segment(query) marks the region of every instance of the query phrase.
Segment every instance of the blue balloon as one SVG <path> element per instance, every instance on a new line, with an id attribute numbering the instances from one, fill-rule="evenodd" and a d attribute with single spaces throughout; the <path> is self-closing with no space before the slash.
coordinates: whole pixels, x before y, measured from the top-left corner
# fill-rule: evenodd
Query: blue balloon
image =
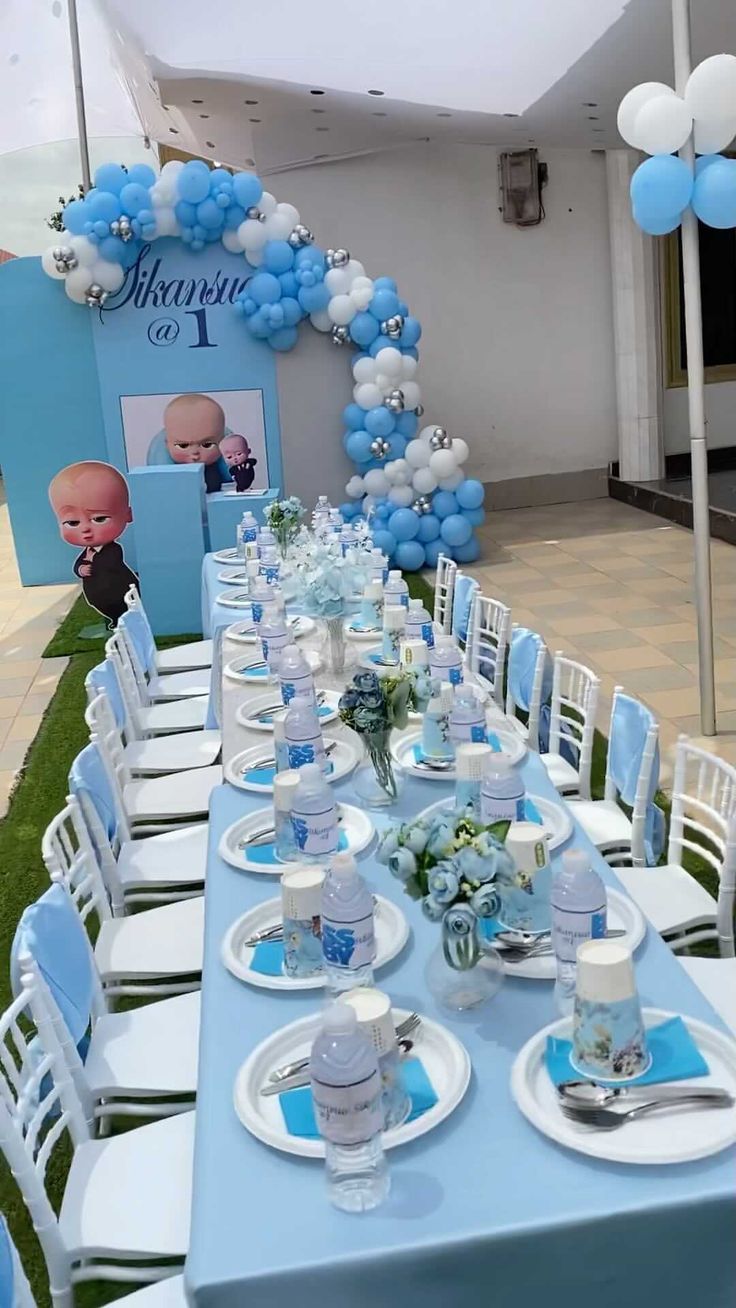
<path id="1" fill-rule="evenodd" d="M 470 539 L 472 535 L 472 525 L 460 514 L 455 513 L 443 518 L 441 525 L 441 535 L 446 544 L 455 547 L 465 545 Z"/>
<path id="2" fill-rule="evenodd" d="M 360 505 L 354 501 L 342 503 L 339 507 L 340 512 L 345 520 L 350 520 L 356 517 L 360 512 Z"/>
<path id="3" fill-rule="evenodd" d="M 692 197 L 692 207 L 698 218 L 708 226 L 719 229 L 736 227 L 736 160 L 723 157 L 720 163 L 714 163 L 702 171 L 695 181 Z"/>
<path id="4" fill-rule="evenodd" d="M 181 199 L 196 205 L 209 196 L 210 186 L 209 169 L 203 161 L 191 160 L 177 173 L 177 190 Z"/>
<path id="5" fill-rule="evenodd" d="M 83 234 L 85 225 L 88 220 L 88 212 L 85 201 L 79 200 L 74 200 L 65 206 L 63 213 L 63 220 L 64 228 L 73 234 Z"/>
<path id="6" fill-rule="evenodd" d="M 111 192 L 117 196 L 129 180 L 129 174 L 121 165 L 113 163 L 102 164 L 96 171 L 94 176 L 95 188 L 99 191 Z"/>
<path id="7" fill-rule="evenodd" d="M 381 405 L 373 408 L 366 413 L 364 421 L 365 429 L 374 437 L 387 437 L 393 432 L 395 425 L 395 419 L 385 406 Z"/>
<path id="8" fill-rule="evenodd" d="M 436 567 L 439 556 L 443 552 L 446 556 L 449 552 L 447 547 L 440 538 L 428 542 L 425 546 L 425 560 L 428 567 Z"/>
<path id="9" fill-rule="evenodd" d="M 289 296 L 283 296 L 280 304 L 283 311 L 285 326 L 296 326 L 303 316 L 303 312 L 296 298 Z"/>
<path id="10" fill-rule="evenodd" d="M 259 272 L 248 282 L 248 292 L 258 305 L 262 305 L 277 302 L 281 296 L 281 287 L 277 277 L 267 272 Z"/>
<path id="11" fill-rule="evenodd" d="M 346 451 L 350 459 L 357 463 L 365 463 L 371 459 L 371 452 L 370 448 L 373 438 L 367 430 L 357 430 L 351 432 L 345 444 Z"/>
<path id="12" fill-rule="evenodd" d="M 203 227 L 198 223 L 195 223 L 193 229 L 193 237 L 202 244 L 205 240 L 207 235 L 207 229 Z"/>
<path id="13" fill-rule="evenodd" d="M 695 164 L 695 176 L 697 177 L 707 168 L 722 161 L 724 155 L 718 154 L 708 154 L 697 157 Z"/>
<path id="14" fill-rule="evenodd" d="M 245 219 L 245 212 L 241 205 L 231 203 L 225 211 L 224 222 L 224 226 L 226 230 L 236 230 Z"/>
<path id="15" fill-rule="evenodd" d="M 399 507 L 391 514 L 388 524 L 389 531 L 393 534 L 397 541 L 410 541 L 417 536 L 419 528 L 419 516 L 411 509 L 407 507 Z"/>
<path id="16" fill-rule="evenodd" d="M 346 426 L 352 430 L 357 430 L 362 429 L 366 411 L 354 402 L 350 402 L 345 408 L 342 414 L 342 418 Z"/>
<path id="17" fill-rule="evenodd" d="M 279 275 L 279 280 L 282 290 L 282 295 L 297 299 L 299 289 L 299 285 L 294 275 L 293 271 L 288 271 Z"/>
<path id="18" fill-rule="evenodd" d="M 276 274 L 284 273 L 292 267 L 294 262 L 294 252 L 286 240 L 268 240 L 263 248 L 263 265 L 267 271 Z"/>
<path id="19" fill-rule="evenodd" d="M 118 218 L 121 213 L 121 205 L 119 197 L 111 192 L 97 191 L 93 197 L 87 200 L 87 209 L 89 216 L 92 221 L 100 220 L 108 224 Z"/>
<path id="20" fill-rule="evenodd" d="M 423 545 L 416 539 L 398 542 L 395 553 L 395 562 L 402 569 L 408 571 L 416 571 L 422 568 L 425 562 L 425 550 Z"/>
<path id="21" fill-rule="evenodd" d="M 683 160 L 671 155 L 656 155 L 641 163 L 631 178 L 630 189 L 631 200 L 643 223 L 657 223 L 683 211 L 690 201 L 693 189 L 693 175 L 691 169 Z"/>
<path id="22" fill-rule="evenodd" d="M 457 562 L 466 563 L 470 563 L 474 562 L 479 558 L 481 551 L 480 544 L 473 535 L 465 544 L 454 548 L 454 557 Z"/>
<path id="23" fill-rule="evenodd" d="M 666 235 L 680 227 L 682 217 L 680 213 L 656 220 L 652 217 L 644 217 L 636 205 L 632 205 L 632 211 L 634 219 L 639 227 L 648 234 L 654 236 Z"/>
<path id="24" fill-rule="evenodd" d="M 226 189 L 232 193 L 233 175 L 225 168 L 221 167 L 217 167 L 209 171 L 210 183 L 211 190 L 217 187 L 218 190 Z"/>
<path id="25" fill-rule="evenodd" d="M 298 335 L 296 327 L 292 326 L 284 326 L 272 333 L 269 338 L 269 343 L 273 349 L 281 352 L 285 352 L 293 348 L 297 341 Z"/>
<path id="26" fill-rule="evenodd" d="M 486 516 L 484 508 L 477 508 L 463 511 L 465 517 L 471 524 L 474 527 L 480 526 L 485 520 Z"/>
<path id="27" fill-rule="evenodd" d="M 418 427 L 418 417 L 414 411 L 404 411 L 396 419 L 396 423 L 395 430 L 409 441 L 415 434 Z"/>
<path id="28" fill-rule="evenodd" d="M 307 314 L 316 313 L 326 308 L 331 296 L 328 289 L 323 282 L 319 282 L 312 286 L 301 286 L 298 293 L 298 300 Z"/>
<path id="29" fill-rule="evenodd" d="M 404 457 L 406 446 L 406 439 L 394 431 L 388 438 L 389 449 L 389 453 L 388 457 L 392 460 Z"/>
<path id="30" fill-rule="evenodd" d="M 360 311 L 355 316 L 350 325 L 350 336 L 359 346 L 369 346 L 379 334 L 380 329 L 378 323 L 371 313 Z"/>
<path id="31" fill-rule="evenodd" d="M 374 290 L 380 290 L 387 289 L 394 292 L 397 292 L 397 284 L 395 280 L 388 276 L 380 276 L 374 280 Z"/>
<path id="32" fill-rule="evenodd" d="M 379 323 L 384 320 L 395 315 L 399 312 L 399 300 L 395 291 L 387 288 L 380 288 L 376 290 L 374 285 L 374 293 L 368 309 L 372 315 Z"/>
<path id="33" fill-rule="evenodd" d="M 402 355 L 405 355 L 414 358 L 416 361 L 419 358 L 418 351 L 415 347 L 400 347 Z"/>
<path id="34" fill-rule="evenodd" d="M 418 319 L 412 316 L 406 316 L 399 340 L 400 346 L 412 348 L 416 346 L 422 334 L 422 329 Z"/>
<path id="35" fill-rule="evenodd" d="M 241 172 L 234 175 L 232 181 L 233 194 L 236 202 L 246 210 L 253 205 L 257 205 L 263 193 L 263 187 L 259 178 L 254 173 Z"/>
<path id="36" fill-rule="evenodd" d="M 212 197 L 209 197 L 198 204 L 196 211 L 198 225 L 208 230 L 221 229 L 223 224 L 223 212 Z"/>
<path id="37" fill-rule="evenodd" d="M 454 491 L 460 509 L 476 509 L 483 505 L 485 494 L 485 488 L 480 481 L 473 479 L 465 479 Z"/>
<path id="38" fill-rule="evenodd" d="M 323 275 L 326 268 L 324 252 L 315 245 L 305 246 L 296 251 L 294 263 L 295 268 L 301 268 L 305 266 Z"/>
<path id="39" fill-rule="evenodd" d="M 186 201 L 179 201 L 174 207 L 175 217 L 182 227 L 192 228 L 196 221 L 196 206 Z"/>
<path id="40" fill-rule="evenodd" d="M 153 168 L 144 163 L 139 163 L 132 166 L 128 169 L 128 181 L 137 183 L 147 188 L 152 187 L 156 182 L 157 178 Z"/>
<path id="41" fill-rule="evenodd" d="M 435 540 L 440 536 L 440 519 L 433 513 L 425 514 L 420 517 L 419 528 L 417 539 L 425 544 Z"/>
<path id="42" fill-rule="evenodd" d="M 247 325 L 249 330 L 253 336 L 259 339 L 267 339 L 272 333 L 272 329 L 270 324 L 265 317 L 263 312 L 263 308 L 260 308 L 251 316 L 247 318 Z"/>
<path id="43" fill-rule="evenodd" d="M 99 248 L 101 257 L 109 262 L 124 263 L 127 251 L 126 245 L 120 238 L 112 236 L 106 236 L 100 243 Z"/>
<path id="44" fill-rule="evenodd" d="M 374 546 L 380 550 L 391 559 L 393 556 L 397 546 L 397 542 L 395 537 L 391 531 L 387 529 L 378 529 L 373 532 L 373 538 Z"/>
<path id="45" fill-rule="evenodd" d="M 109 223 L 99 220 L 93 223 L 93 231 L 95 236 L 100 240 L 108 235 L 109 231 Z"/>
<path id="46" fill-rule="evenodd" d="M 375 508 L 374 510 L 377 517 L 387 522 L 393 511 L 393 505 L 386 499 L 381 499 L 376 501 Z"/>
<path id="47" fill-rule="evenodd" d="M 399 300 L 398 311 L 401 316 L 405 318 L 409 313 L 409 307 L 407 303 L 402 300 Z"/>
<path id="48" fill-rule="evenodd" d="M 446 491 L 439 491 L 434 494 L 432 502 L 432 511 L 441 519 L 457 514 L 459 506 L 456 497 L 454 493 Z"/>

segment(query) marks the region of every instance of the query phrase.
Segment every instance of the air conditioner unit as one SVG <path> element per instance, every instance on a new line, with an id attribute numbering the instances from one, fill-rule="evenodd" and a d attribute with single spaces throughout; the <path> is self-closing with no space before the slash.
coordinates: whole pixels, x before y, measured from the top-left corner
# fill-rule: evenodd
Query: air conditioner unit
<path id="1" fill-rule="evenodd" d="M 539 162 L 536 148 L 522 151 L 501 152 L 499 163 L 500 185 L 502 197 L 502 216 L 504 222 L 522 227 L 538 226 L 546 216 L 541 194 L 543 186 L 547 183 L 547 165 Z"/>

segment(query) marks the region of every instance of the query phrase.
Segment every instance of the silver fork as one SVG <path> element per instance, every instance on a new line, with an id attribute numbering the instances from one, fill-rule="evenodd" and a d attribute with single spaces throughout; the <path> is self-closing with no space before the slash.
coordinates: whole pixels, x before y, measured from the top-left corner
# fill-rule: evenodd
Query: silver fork
<path id="1" fill-rule="evenodd" d="M 269 1082 L 279 1084 L 283 1081 L 301 1073 L 308 1067 L 310 1057 L 304 1057 L 275 1069 L 269 1076 Z M 396 1031 L 397 1041 L 405 1038 L 420 1025 L 421 1017 L 414 1011 L 406 1018 L 396 1025 Z"/>
<path id="2" fill-rule="evenodd" d="M 560 1106 L 565 1117 L 580 1124 L 590 1126 L 600 1130 L 615 1130 L 638 1117 L 662 1109 L 688 1105 L 713 1108 L 730 1107 L 734 1105 L 734 1098 L 729 1092 L 713 1093 L 693 1091 L 674 1100 L 669 1096 L 657 1098 L 636 1105 L 624 1112 L 603 1108 L 575 1106 L 565 1101 L 561 1102 Z"/>
<path id="3" fill-rule="evenodd" d="M 275 757 L 264 757 L 253 762 L 248 765 L 248 771 L 255 770 L 259 770 L 268 767 L 275 766 Z M 337 747 L 337 741 L 333 741 L 330 745 L 326 746 L 325 751 L 326 756 L 331 755 Z"/>
<path id="4" fill-rule="evenodd" d="M 289 706 L 280 701 L 279 702 L 268 705 L 248 716 L 248 721 L 266 721 L 274 718 L 278 712 L 286 712 Z M 316 702 L 318 706 L 323 706 L 325 699 L 325 691 L 320 691 L 316 697 Z"/>

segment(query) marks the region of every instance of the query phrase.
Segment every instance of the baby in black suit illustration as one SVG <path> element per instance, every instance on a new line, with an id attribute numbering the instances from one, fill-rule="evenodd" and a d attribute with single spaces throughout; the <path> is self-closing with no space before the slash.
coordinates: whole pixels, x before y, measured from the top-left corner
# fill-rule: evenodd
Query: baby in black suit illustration
<path id="1" fill-rule="evenodd" d="M 239 434 L 230 434 L 222 439 L 219 443 L 219 450 L 227 465 L 238 492 L 245 492 L 251 487 L 254 480 L 257 459 L 252 457 L 250 447 L 246 438 Z"/>
<path id="2" fill-rule="evenodd" d="M 80 577 L 86 601 L 107 619 L 110 631 L 126 609 L 124 595 L 131 585 L 139 588 L 138 577 L 126 564 L 118 538 L 132 519 L 127 482 L 120 472 L 110 465 L 100 462 L 88 461 L 67 466 L 55 476 L 49 485 L 49 499 L 58 520 L 62 538 L 70 544 L 83 547 L 74 564 L 74 573 Z"/>

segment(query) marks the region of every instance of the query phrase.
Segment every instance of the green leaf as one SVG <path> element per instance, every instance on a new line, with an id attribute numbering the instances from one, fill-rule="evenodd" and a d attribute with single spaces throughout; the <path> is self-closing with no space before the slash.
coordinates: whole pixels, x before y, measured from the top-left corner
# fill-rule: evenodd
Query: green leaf
<path id="1" fill-rule="evenodd" d="M 492 835 L 502 843 L 505 843 L 506 837 L 511 825 L 511 821 L 503 820 L 490 824 L 486 829 Z"/>

